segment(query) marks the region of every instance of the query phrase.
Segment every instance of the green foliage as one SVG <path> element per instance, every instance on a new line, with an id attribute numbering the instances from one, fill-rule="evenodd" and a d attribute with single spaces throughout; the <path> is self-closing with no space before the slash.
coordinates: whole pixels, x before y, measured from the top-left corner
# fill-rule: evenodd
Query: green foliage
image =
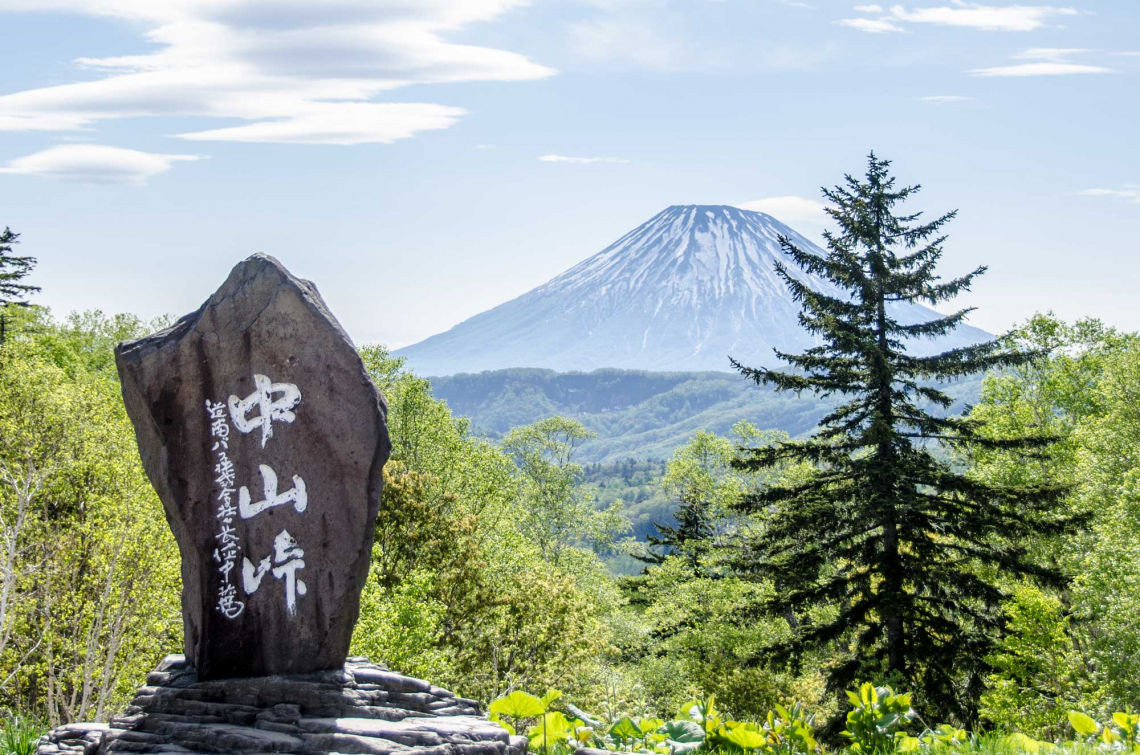
<path id="1" fill-rule="evenodd" d="M 982 401 L 970 416 L 981 418 L 995 438 L 1028 433 L 1049 434 L 1061 439 L 1039 460 L 1001 449 L 972 453 L 967 460 L 978 478 L 1033 484 L 1062 484 L 1072 487 L 1064 505 L 1070 512 L 1092 512 L 1089 526 L 1069 537 L 1037 539 L 1034 551 L 1040 561 L 1076 575 L 1062 593 L 1029 593 L 1011 583 L 1012 602 L 1005 606 L 1012 634 L 992 659 L 999 667 L 989 679 L 986 717 L 996 726 L 1054 739 L 1065 725 L 1064 707 L 1078 707 L 1100 715 L 1140 704 L 1140 597 L 1132 585 L 1140 584 L 1140 543 L 1134 535 L 1140 525 L 1140 499 L 1136 482 L 1140 479 L 1140 416 L 1135 409 L 1140 398 L 1140 341 L 1135 334 L 1121 334 L 1092 319 L 1066 324 L 1049 315 L 1039 315 L 1015 331 L 1009 340 L 1048 355 L 1034 364 L 986 378 Z"/>
<path id="2" fill-rule="evenodd" d="M 1061 711 L 1080 702 L 1080 691 L 1075 677 L 1080 665 L 1069 636 L 1071 616 L 1066 615 L 1058 598 L 1030 585 L 1021 585 L 1014 588 L 1011 600 L 1004 605 L 1008 619 L 1006 633 L 987 662 L 996 670 L 987 680 L 987 691 L 981 698 L 980 713 L 988 721 L 1015 727 L 1022 732 L 1038 738 L 1052 739 L 1060 735 Z"/>
<path id="3" fill-rule="evenodd" d="M 663 743 L 668 747 L 672 755 L 686 755 L 700 748 L 706 737 L 706 733 L 701 725 L 691 720 L 675 720 L 667 722 L 660 726 L 659 731 L 664 737 Z"/>
<path id="4" fill-rule="evenodd" d="M 995 439 L 982 433 L 978 419 L 936 415 L 930 407 L 950 408 L 954 400 L 931 382 L 1027 363 L 1034 355 L 989 342 L 917 359 L 906 352 L 909 339 L 939 337 L 960 326 L 969 309 L 923 323 L 905 323 L 894 316 L 895 302 L 939 304 L 963 292 L 984 269 L 944 282 L 935 273 L 945 238 L 941 233 L 954 212 L 927 222 L 895 212 L 919 187 L 897 187 L 887 162 L 870 155 L 865 181 L 847 175 L 844 184 L 824 193 L 840 232 L 826 235 L 828 251 L 820 256 L 781 238 L 783 250 L 803 273 L 824 277 L 844 292 L 836 297 L 818 292 L 779 264 L 777 270 L 802 308 L 800 321 L 822 344 L 797 355 L 780 354 L 792 369 L 785 372 L 734 365 L 749 379 L 782 391 L 844 396 L 846 401 L 824 418 L 813 438 L 745 450 L 740 464 L 756 471 L 795 461 L 816 468 L 807 478 L 770 486 L 745 498 L 740 510 L 762 516 L 763 535 L 754 540 L 747 566 L 755 576 L 777 586 L 768 608 L 774 613 L 802 611 L 806 606 L 831 609 L 817 621 L 798 623 L 793 638 L 769 648 L 776 658 L 799 662 L 806 651 L 835 653 L 829 669 L 829 688 L 842 689 L 859 676 L 871 675 L 901 680 L 918 688 L 927 707 L 960 722 L 973 722 L 980 687 L 979 664 L 1000 634 L 1003 616 L 995 608 L 1004 595 L 1000 578 L 1027 576 L 1058 585 L 1061 571 L 1034 558 L 1025 547 L 1037 537 L 1071 532 L 1076 520 L 1058 510 L 1061 486 L 978 479 L 953 466 L 934 449 L 977 446 L 1030 453 L 1049 442 L 1038 435 Z"/>
<path id="5" fill-rule="evenodd" d="M 13 247 L 19 243 L 19 234 L 12 232 L 10 228 L 6 227 L 0 235 L 0 307 L 10 304 L 27 305 L 22 297 L 39 292 L 41 288 L 20 282 L 29 275 L 36 264 L 36 259 L 32 257 L 15 255 Z"/>
<path id="6" fill-rule="evenodd" d="M 592 435 L 580 422 L 556 416 L 513 429 L 503 440 L 503 448 L 515 461 L 520 472 L 523 534 L 538 546 L 543 558 L 558 567 L 566 548 L 587 545 L 596 550 L 604 549 L 628 529 L 628 520 L 621 514 L 622 504 L 616 501 L 606 510 L 599 511 L 594 507 L 594 491 L 582 484 L 583 470 L 574 460 L 575 452 L 580 443 Z"/>
<path id="7" fill-rule="evenodd" d="M 750 418 L 758 427 L 780 429 L 795 437 L 809 433 L 836 404 L 835 399 L 813 399 L 747 386 L 729 372 L 651 372 L 602 368 L 589 373 L 559 373 L 549 370 L 520 368 L 430 378 L 435 395 L 445 401 L 456 415 L 470 418 L 472 432 L 499 440 L 513 428 L 557 415 L 578 420 L 597 437 L 583 441 L 580 454 L 584 462 L 612 465 L 628 460 L 666 459 L 701 429 L 726 437 L 742 418 Z M 965 405 L 975 403 L 981 386 L 978 378 L 968 377 L 942 387 L 956 400 L 950 411 L 961 411 Z"/>
<path id="8" fill-rule="evenodd" d="M 520 722 L 526 719 L 536 718 L 544 715 L 548 708 L 541 699 L 520 690 L 515 690 L 509 694 L 493 701 L 488 708 L 489 713 L 499 716 L 508 716 L 514 723 L 514 729 L 518 730 Z"/>
<path id="9" fill-rule="evenodd" d="M 59 324 L 41 309 L 27 309 L 25 325 L 0 353 L 0 511 L 5 545 L 0 596 L 0 695 L 12 708 L 30 711 L 53 725 L 76 720 L 105 720 L 120 708 L 155 662 L 180 642 L 178 555 L 159 503 L 141 468 L 132 427 L 124 410 L 106 344 L 96 346 L 102 334 L 115 330 L 124 337 L 138 335 L 147 326 L 136 320 L 113 320 L 92 312 Z"/>
<path id="10" fill-rule="evenodd" d="M 607 723 L 588 715 L 571 705 L 566 706 L 568 714 L 548 708 L 562 696 L 541 699 L 516 691 L 492 702 L 489 710 L 497 719 L 506 716 L 517 720 L 538 719 L 528 731 L 532 748 L 548 753 L 566 746 L 591 746 L 613 751 L 683 755 L 700 752 L 727 751 L 762 752 L 769 755 L 811 755 L 821 750 L 814 736 L 813 719 L 798 703 L 790 708 L 778 705 L 761 722 L 742 722 L 725 719 L 717 709 L 714 697 L 686 703 L 677 718 L 667 721 L 658 718 L 623 716 Z M 500 721 L 504 728 L 514 729 Z"/>
<path id="11" fill-rule="evenodd" d="M 845 692 L 852 707 L 846 716 L 846 728 L 841 734 L 850 741 L 850 750 L 854 753 L 868 754 L 893 751 L 902 727 L 917 716 L 911 705 L 911 693 L 896 694 L 889 686 L 877 687 L 870 683 L 864 683 L 855 691 L 850 690 Z"/>
<path id="12" fill-rule="evenodd" d="M 526 458 L 523 464 L 487 440 L 469 435 L 467 421 L 453 417 L 445 404 L 432 396 L 430 383 L 410 373 L 381 347 L 365 347 L 361 352 L 369 372 L 386 397 L 394 452 L 385 470 L 385 488 L 377 521 L 373 565 L 352 650 L 383 660 L 405 672 L 426 676 L 473 697 L 489 699 L 511 688 L 568 685 L 576 692 L 586 692 L 608 640 L 601 620 L 620 600 L 596 553 L 580 546 L 588 534 L 601 532 L 602 513 L 584 529 L 575 518 L 577 507 L 590 500 L 588 491 L 581 490 L 579 472 L 566 448 L 565 425 L 519 430 L 517 453 Z M 536 514 L 535 505 L 551 516 L 547 520 Z"/>
<path id="13" fill-rule="evenodd" d="M 35 755 L 39 739 L 45 732 L 45 726 L 39 721 L 33 718 L 17 715 L 8 718 L 0 723 L 0 755 Z"/>

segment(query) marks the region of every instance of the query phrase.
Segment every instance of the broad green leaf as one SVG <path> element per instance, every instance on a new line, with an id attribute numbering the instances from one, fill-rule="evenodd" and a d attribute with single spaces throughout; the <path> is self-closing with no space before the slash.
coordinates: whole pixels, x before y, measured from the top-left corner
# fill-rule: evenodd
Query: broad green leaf
<path id="1" fill-rule="evenodd" d="M 645 735 L 655 731 L 662 726 L 664 722 L 661 719 L 648 718 L 639 720 L 638 726 L 642 734 Z"/>
<path id="2" fill-rule="evenodd" d="M 558 690 L 552 689 L 547 691 L 547 692 L 540 700 L 544 710 L 549 710 L 551 704 L 552 704 L 563 696 L 563 693 Z"/>
<path id="3" fill-rule="evenodd" d="M 901 735 L 896 740 L 896 751 L 906 753 L 914 752 L 918 750 L 921 743 L 918 738 L 906 735 Z"/>
<path id="4" fill-rule="evenodd" d="M 705 740 L 706 734 L 700 725 L 692 721 L 676 720 L 665 723 L 661 728 L 661 733 L 672 743 L 685 745 L 694 744 L 698 746 Z"/>
<path id="5" fill-rule="evenodd" d="M 1070 711 L 1068 715 L 1068 719 L 1074 730 L 1082 736 L 1090 736 L 1094 735 L 1098 732 L 1099 728 L 1098 724 L 1089 716 L 1079 711 Z"/>
<path id="6" fill-rule="evenodd" d="M 542 716 L 545 710 L 540 699 L 520 690 L 516 690 L 508 695 L 494 700 L 489 707 L 489 712 L 509 716 L 516 719 L 537 717 Z"/>
<path id="7" fill-rule="evenodd" d="M 765 747 L 768 743 L 767 737 L 758 732 L 739 727 L 728 731 L 726 737 L 729 741 L 745 750 L 753 750 Z"/>
<path id="8" fill-rule="evenodd" d="M 876 727 L 881 731 L 885 732 L 897 724 L 900 718 L 900 714 L 896 713 L 889 713 L 881 716 L 875 722 Z"/>
<path id="9" fill-rule="evenodd" d="M 1020 733 L 1014 733 L 1005 737 L 1005 742 L 1009 744 L 1014 751 L 1020 750 L 1031 755 L 1035 755 L 1041 751 L 1045 743 L 1039 741 Z"/>
<path id="10" fill-rule="evenodd" d="M 487 717 L 490 721 L 495 723 L 512 735 L 516 734 L 515 728 L 500 718 L 499 714 L 493 712 Z"/>
<path id="11" fill-rule="evenodd" d="M 609 731 L 610 735 L 620 740 L 631 740 L 640 739 L 641 735 L 641 731 L 638 725 L 633 722 L 629 717 L 624 717 L 613 725 Z"/>
<path id="12" fill-rule="evenodd" d="M 531 746 L 547 748 L 552 745 L 567 741 L 573 732 L 573 728 L 562 712 L 547 712 L 539 722 L 528 731 Z"/>

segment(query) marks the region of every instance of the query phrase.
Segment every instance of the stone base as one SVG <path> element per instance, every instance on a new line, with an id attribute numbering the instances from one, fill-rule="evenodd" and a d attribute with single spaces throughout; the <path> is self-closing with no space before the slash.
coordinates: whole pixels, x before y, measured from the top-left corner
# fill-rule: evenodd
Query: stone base
<path id="1" fill-rule="evenodd" d="M 307 755 L 322 753 L 369 753 L 385 755 L 526 755 L 527 738 L 513 735 L 479 715 L 478 704 L 417 679 L 403 676 L 362 658 L 349 658 L 344 669 L 299 676 L 272 676 L 199 682 L 182 655 L 167 657 L 149 676 L 124 714 L 105 724 L 79 723 L 58 727 L 40 739 L 37 755 L 101 755 L 115 753 L 291 753 Z"/>

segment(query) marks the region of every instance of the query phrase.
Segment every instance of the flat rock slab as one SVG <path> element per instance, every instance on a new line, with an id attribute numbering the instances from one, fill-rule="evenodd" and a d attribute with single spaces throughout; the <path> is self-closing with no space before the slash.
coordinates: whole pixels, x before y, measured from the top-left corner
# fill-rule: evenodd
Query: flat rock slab
<path id="1" fill-rule="evenodd" d="M 293 753 L 309 755 L 320 753 L 370 753 L 380 755 L 526 755 L 527 738 L 509 735 L 504 729 L 480 716 L 477 704 L 420 680 L 402 676 L 361 658 L 350 658 L 343 669 L 304 675 L 201 681 L 182 656 L 170 656 L 152 673 L 124 714 L 105 724 L 67 724 L 47 733 L 38 744 L 38 755 L 111 755 L 117 753 Z"/>
<path id="2" fill-rule="evenodd" d="M 123 393 L 147 474 L 158 493 L 181 552 L 185 649 L 202 680 L 305 673 L 344 666 L 369 563 L 375 517 L 380 503 L 382 468 L 390 451 L 384 400 L 369 377 L 358 352 L 311 283 L 295 278 L 274 258 L 257 254 L 239 264 L 203 306 L 165 331 L 120 345 L 115 352 Z"/>

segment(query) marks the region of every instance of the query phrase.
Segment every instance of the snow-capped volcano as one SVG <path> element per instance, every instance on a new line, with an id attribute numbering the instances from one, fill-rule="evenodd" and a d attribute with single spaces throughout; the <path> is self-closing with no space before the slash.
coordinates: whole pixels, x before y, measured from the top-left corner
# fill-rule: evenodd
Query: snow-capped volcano
<path id="1" fill-rule="evenodd" d="M 770 215 L 726 206 L 671 206 L 618 240 L 614 244 L 530 292 L 471 318 L 442 333 L 398 351 L 420 375 L 440 375 L 514 367 L 542 367 L 565 371 L 612 367 L 650 370 L 729 371 L 729 355 L 752 366 L 779 364 L 771 350 L 796 351 L 815 344 L 797 321 L 799 308 L 774 269 L 776 260 L 785 260 L 789 270 L 818 290 L 839 294 L 828 281 L 801 273 L 784 255 L 777 240 L 783 234 L 803 249 L 821 252 L 817 245 Z M 913 350 L 922 354 L 990 338 L 977 328 L 964 327 L 939 342 L 915 342 Z M 932 309 L 906 304 L 892 314 L 902 322 L 926 321 L 938 316 Z"/>

